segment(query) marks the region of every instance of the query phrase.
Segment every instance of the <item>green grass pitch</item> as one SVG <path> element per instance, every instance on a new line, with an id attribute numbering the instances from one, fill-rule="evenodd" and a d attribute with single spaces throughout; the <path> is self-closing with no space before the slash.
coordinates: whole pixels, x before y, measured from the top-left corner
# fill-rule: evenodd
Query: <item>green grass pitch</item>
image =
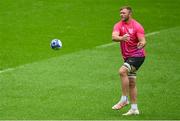
<path id="1" fill-rule="evenodd" d="M 1 0 L 0 3 L 0 120 L 81 120 L 153 120 L 157 119 L 168 120 L 180 120 L 180 110 L 179 106 L 180 96 L 180 55 L 179 42 L 180 24 L 179 8 L 180 1 L 176 0 L 82 0 Z M 120 96 L 120 82 L 118 72 L 118 68 L 121 66 L 122 62 L 118 44 L 114 44 L 107 46 L 100 46 L 106 44 L 111 43 L 111 34 L 113 25 L 119 20 L 119 7 L 123 5 L 131 5 L 134 10 L 134 18 L 138 20 L 144 26 L 146 33 L 158 32 L 156 34 L 147 36 L 147 57 L 142 67 L 139 71 L 137 80 L 138 92 L 138 104 L 141 114 L 138 116 L 125 117 L 120 115 L 130 109 L 130 105 L 119 111 L 115 111 L 111 109 L 112 105 L 118 101 Z M 63 47 L 60 51 L 55 51 L 50 48 L 50 41 L 55 38 L 62 39 Z"/>

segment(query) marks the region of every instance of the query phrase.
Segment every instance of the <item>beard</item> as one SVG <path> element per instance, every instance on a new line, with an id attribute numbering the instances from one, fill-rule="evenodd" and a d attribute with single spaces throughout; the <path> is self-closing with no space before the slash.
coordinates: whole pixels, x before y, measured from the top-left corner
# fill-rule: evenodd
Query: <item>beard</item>
<path id="1" fill-rule="evenodd" d="M 126 17 L 122 18 L 123 21 L 126 22 L 129 20 L 129 17 Z"/>

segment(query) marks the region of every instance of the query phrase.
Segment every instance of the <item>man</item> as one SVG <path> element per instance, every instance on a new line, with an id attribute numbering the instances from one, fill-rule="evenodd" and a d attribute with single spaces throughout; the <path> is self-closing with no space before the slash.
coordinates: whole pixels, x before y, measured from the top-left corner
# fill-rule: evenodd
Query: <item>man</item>
<path id="1" fill-rule="evenodd" d="M 132 17 L 132 11 L 131 7 L 127 6 L 123 6 L 125 7 L 120 8 L 120 11 L 121 21 L 115 24 L 112 34 L 112 40 L 116 42 L 120 42 L 121 52 L 124 60 L 124 64 L 120 67 L 119 72 L 121 80 L 122 95 L 120 101 L 111 108 L 117 110 L 118 110 L 129 104 L 128 98 L 128 94 L 130 96 L 131 108 L 127 113 L 123 114 L 124 115 L 138 115 L 139 111 L 137 105 L 137 98 L 136 79 L 136 72 L 142 64 L 144 62 L 145 56 L 145 52 L 144 48 L 146 44 L 145 36 L 143 27 L 135 20 Z"/>

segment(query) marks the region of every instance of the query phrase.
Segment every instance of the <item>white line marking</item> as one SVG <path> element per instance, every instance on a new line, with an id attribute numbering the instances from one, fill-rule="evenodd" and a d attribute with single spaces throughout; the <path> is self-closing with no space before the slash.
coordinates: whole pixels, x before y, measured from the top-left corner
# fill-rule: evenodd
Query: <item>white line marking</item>
<path id="1" fill-rule="evenodd" d="M 117 44 L 117 42 L 114 42 L 110 43 L 97 46 L 95 47 L 98 48 L 103 48 Z M 160 33 L 159 31 L 156 32 L 148 33 L 145 35 L 146 37 Z"/>
<path id="2" fill-rule="evenodd" d="M 159 32 L 161 31 L 157 31 L 155 32 L 147 33 L 145 36 L 147 37 L 153 35 L 161 33 Z"/>
<path id="3" fill-rule="evenodd" d="M 14 70 L 16 68 L 8 68 L 4 70 L 0 70 L 0 74 L 6 72 Z"/>
<path id="4" fill-rule="evenodd" d="M 0 74 L 3 73 L 15 70 L 16 69 L 24 67 L 26 65 L 28 65 L 30 64 L 27 64 L 23 65 L 21 65 L 13 68 L 9 68 L 2 70 L 0 70 Z"/>

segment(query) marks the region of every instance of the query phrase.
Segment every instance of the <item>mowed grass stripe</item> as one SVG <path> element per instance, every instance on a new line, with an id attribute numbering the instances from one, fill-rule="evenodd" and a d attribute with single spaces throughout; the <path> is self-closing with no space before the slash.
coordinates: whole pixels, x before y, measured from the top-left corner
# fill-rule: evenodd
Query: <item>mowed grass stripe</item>
<path id="1" fill-rule="evenodd" d="M 120 115 L 125 112 L 130 108 L 129 106 L 120 111 L 115 111 L 111 110 L 111 106 L 118 101 L 120 94 L 120 86 L 119 82 L 118 69 L 122 64 L 122 60 L 120 56 L 118 44 L 107 48 L 96 48 L 78 52 L 26 65 L 21 68 L 18 68 L 12 71 L 0 74 L 0 92 L 0 119 L 44 119 L 97 119 L 114 119 L 118 120 L 135 119 L 180 119 L 179 116 L 180 110 L 178 105 L 180 100 L 179 93 L 180 91 L 178 87 L 180 76 L 175 73 L 179 73 L 180 64 L 179 63 L 179 48 L 177 48 L 179 41 L 177 37 L 180 31 L 180 27 L 170 29 L 159 33 L 158 36 L 154 35 L 148 37 L 148 44 L 147 49 L 148 55 L 144 64 L 139 71 L 137 84 L 139 93 L 138 99 L 139 107 L 141 114 L 140 116 L 130 117 L 124 117 Z M 174 43 L 168 43 L 171 38 Z"/>
<path id="2" fill-rule="evenodd" d="M 17 68 L 22 68 L 24 65 L 16 67 L 12 68 L 8 68 L 3 70 L 0 70 L 0 74 L 6 72 L 14 70 Z M 114 44 L 118 44 L 116 43 L 107 43 L 109 44 L 105 44 L 98 46 L 95 47 L 97 48 L 103 48 L 114 45 Z M 153 32 L 146 34 L 146 37 L 160 33 L 160 31 L 155 31 L 157 32 Z M 24 64 L 27 65 L 29 64 Z M 31 63 L 30 62 L 30 64 L 31 64 Z"/>

